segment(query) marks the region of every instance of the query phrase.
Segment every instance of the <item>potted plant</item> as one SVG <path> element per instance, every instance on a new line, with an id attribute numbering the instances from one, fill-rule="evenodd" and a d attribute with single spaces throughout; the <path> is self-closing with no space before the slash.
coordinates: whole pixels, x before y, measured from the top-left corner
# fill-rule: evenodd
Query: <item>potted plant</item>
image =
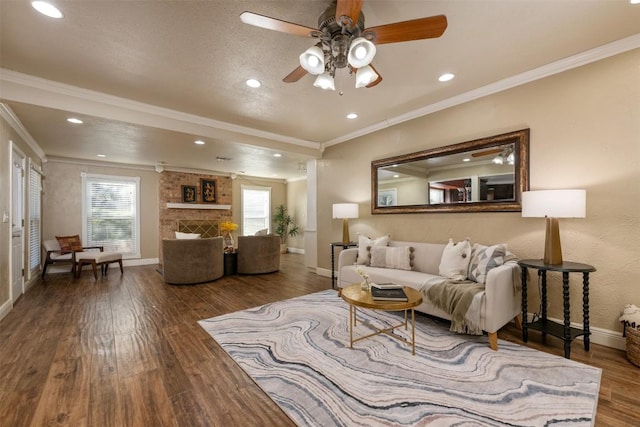
<path id="1" fill-rule="evenodd" d="M 288 236 L 296 236 L 299 230 L 298 226 L 296 225 L 293 217 L 287 213 L 287 208 L 283 205 L 278 205 L 274 214 L 275 232 L 281 238 L 281 253 L 287 253 L 287 248 L 286 243 Z"/>

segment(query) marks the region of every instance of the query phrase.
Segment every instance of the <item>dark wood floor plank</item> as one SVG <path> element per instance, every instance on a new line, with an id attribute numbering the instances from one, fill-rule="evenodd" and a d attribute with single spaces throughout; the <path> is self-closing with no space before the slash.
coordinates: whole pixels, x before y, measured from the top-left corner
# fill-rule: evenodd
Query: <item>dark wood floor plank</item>
<path id="1" fill-rule="evenodd" d="M 128 267 L 122 277 L 116 269 L 95 281 L 91 272 L 86 270 L 77 280 L 67 273 L 47 274 L 45 280 L 38 280 L 0 323 L 0 424 L 12 426 L 50 425 L 127 426 L 174 426 L 262 425 L 294 426 L 291 421 L 198 324 L 198 320 L 330 288 L 330 279 L 313 274 L 303 264 L 303 255 L 287 254 L 281 257 L 281 270 L 275 274 L 228 276 L 214 282 L 190 286 L 166 285 L 154 266 Z M 580 341 L 572 342 L 571 359 L 603 369 L 596 426 L 640 426 L 640 370 L 628 361 L 624 352 L 597 345 L 585 352 Z M 563 354 L 562 342 L 552 337 L 543 343 L 539 334 L 530 331 L 527 346 L 559 356 Z M 499 331 L 499 338 L 522 344 L 521 332 L 511 324 Z"/>

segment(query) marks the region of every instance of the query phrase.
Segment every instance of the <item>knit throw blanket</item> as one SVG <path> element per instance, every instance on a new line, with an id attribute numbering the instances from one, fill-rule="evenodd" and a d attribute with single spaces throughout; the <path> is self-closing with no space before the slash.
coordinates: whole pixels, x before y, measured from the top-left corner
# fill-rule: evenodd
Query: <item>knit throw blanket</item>
<path id="1" fill-rule="evenodd" d="M 464 333 L 476 335 L 482 335 L 483 332 L 480 325 L 481 298 L 474 299 L 475 295 L 485 290 L 484 284 L 480 284 L 472 281 L 458 281 L 448 280 L 432 286 L 425 290 L 423 286 L 422 294 L 436 307 L 448 313 L 451 317 L 451 324 L 450 331 L 460 333 Z"/>

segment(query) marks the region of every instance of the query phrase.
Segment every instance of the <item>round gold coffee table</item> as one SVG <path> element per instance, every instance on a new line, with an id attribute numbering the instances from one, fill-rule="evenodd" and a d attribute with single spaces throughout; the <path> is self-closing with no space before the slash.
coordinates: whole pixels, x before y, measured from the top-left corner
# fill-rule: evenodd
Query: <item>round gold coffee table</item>
<path id="1" fill-rule="evenodd" d="M 342 289 L 340 294 L 343 300 L 349 304 L 350 312 L 350 348 L 353 348 L 353 343 L 383 333 L 411 345 L 412 347 L 412 354 L 415 355 L 415 313 L 414 308 L 422 303 L 422 296 L 420 292 L 414 289 L 407 287 L 403 287 L 404 291 L 408 298 L 408 301 L 389 301 L 373 300 L 370 290 L 362 290 L 360 284 L 353 284 Z M 362 322 L 376 331 L 375 333 L 353 339 L 353 329 L 356 324 L 357 307 L 377 310 L 392 311 L 404 311 L 404 322 L 396 325 L 381 329 L 374 326 L 367 322 Z M 404 326 L 407 331 L 408 319 L 408 311 L 411 311 L 411 323 L 412 327 L 411 336 L 411 341 L 391 333 L 395 329 Z"/>

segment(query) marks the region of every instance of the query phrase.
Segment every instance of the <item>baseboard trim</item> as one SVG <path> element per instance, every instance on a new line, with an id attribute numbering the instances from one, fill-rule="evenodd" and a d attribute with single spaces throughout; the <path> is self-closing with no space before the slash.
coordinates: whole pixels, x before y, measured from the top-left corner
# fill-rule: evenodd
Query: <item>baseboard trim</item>
<path id="1" fill-rule="evenodd" d="M 147 259 L 123 259 L 123 267 L 132 266 L 137 266 L 155 264 L 159 264 L 159 258 L 151 258 Z M 55 273 L 70 272 L 71 267 L 70 264 L 65 264 L 60 266 L 52 265 L 47 268 L 47 274 L 51 273 Z M 116 263 L 112 263 L 107 266 L 110 268 L 119 268 L 119 265 Z"/>
<path id="2" fill-rule="evenodd" d="M 288 246 L 287 251 L 291 253 L 301 254 L 305 254 L 305 250 L 300 248 L 295 248 L 289 247 Z"/>
<path id="3" fill-rule="evenodd" d="M 316 270 L 316 274 L 321 275 L 319 276 L 329 277 L 330 279 L 331 275 L 331 270 L 329 269 L 321 268 L 317 267 Z"/>
<path id="4" fill-rule="evenodd" d="M 0 320 L 1 320 L 8 315 L 11 311 L 13 307 L 12 301 L 10 299 L 0 306 Z"/>

